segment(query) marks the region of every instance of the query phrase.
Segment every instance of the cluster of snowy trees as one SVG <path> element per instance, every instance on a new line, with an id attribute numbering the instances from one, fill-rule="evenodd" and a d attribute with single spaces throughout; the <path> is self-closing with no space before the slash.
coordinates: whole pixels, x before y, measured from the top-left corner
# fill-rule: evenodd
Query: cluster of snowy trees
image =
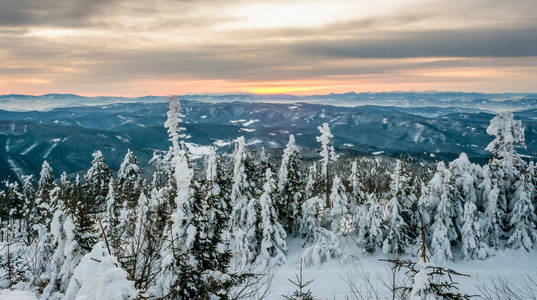
<path id="1" fill-rule="evenodd" d="M 153 168 L 152 178 L 144 178 L 135 155 L 129 150 L 115 177 L 107 165 L 101 152 L 95 151 L 90 169 L 82 176 L 69 177 L 64 172 L 56 182 L 52 167 L 45 161 L 36 187 L 32 177 L 26 175 L 21 182 L 8 182 L 0 195 L 1 241 L 4 246 L 0 260 L 0 285 L 37 290 L 46 299 L 71 299 L 82 293 L 96 293 L 96 285 L 115 284 L 118 288 L 107 294 L 108 299 L 133 298 L 182 299 L 219 297 L 239 298 L 259 272 L 285 263 L 288 250 L 287 241 L 291 238 L 300 239 L 304 248 L 302 258 L 305 265 L 316 265 L 342 257 L 342 246 L 352 244 L 369 253 L 415 254 L 419 243 L 419 211 L 427 225 L 427 243 L 435 261 L 451 260 L 457 257 L 484 259 L 502 247 L 533 249 L 537 241 L 535 204 L 537 179 L 535 163 L 523 161 L 516 148 L 524 146 L 524 133 L 520 121 L 514 121 L 512 113 L 502 113 L 493 119 L 487 131 L 494 139 L 487 148 L 492 154 L 489 164 L 482 166 L 471 163 L 465 154 L 448 164 L 439 162 L 433 171 L 424 163 L 375 157 L 341 158 L 336 154 L 328 124 L 319 125 L 320 160 L 314 162 L 304 160 L 292 134 L 277 165 L 262 151 L 250 150 L 244 136 L 236 139 L 234 153 L 220 155 L 212 148 L 201 161 L 192 161 L 185 145 L 179 100 L 172 96 L 166 124 L 172 146 L 165 152 L 156 152 L 151 161 Z"/>

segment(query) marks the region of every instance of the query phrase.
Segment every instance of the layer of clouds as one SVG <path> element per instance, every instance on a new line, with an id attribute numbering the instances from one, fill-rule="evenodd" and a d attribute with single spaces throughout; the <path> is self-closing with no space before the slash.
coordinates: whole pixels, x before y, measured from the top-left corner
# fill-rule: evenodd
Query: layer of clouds
<path id="1" fill-rule="evenodd" d="M 16 82 L 46 82 L 59 93 L 80 85 L 103 85 L 103 93 L 110 82 L 121 82 L 123 86 L 133 81 L 154 80 L 222 80 L 236 82 L 291 80 L 315 80 L 361 79 L 400 82 L 405 79 L 423 83 L 434 75 L 437 81 L 456 81 L 456 75 L 436 76 L 443 70 L 449 70 L 450 74 L 471 70 L 472 78 L 463 80 L 480 82 L 482 90 L 496 82 L 494 77 L 503 74 L 529 77 L 527 90 L 535 89 L 535 82 L 531 83 L 537 72 L 537 10 L 534 1 L 467 1 L 454 3 L 415 1 L 396 9 L 372 15 L 362 11 L 354 18 L 338 19 L 320 24 L 271 27 L 225 27 L 234 22 L 239 22 L 252 16 L 229 13 L 234 9 L 253 2 L 247 1 L 221 1 L 217 0 L 183 1 L 63 0 L 6 0 L 0 2 L 0 92 L 17 91 Z"/>

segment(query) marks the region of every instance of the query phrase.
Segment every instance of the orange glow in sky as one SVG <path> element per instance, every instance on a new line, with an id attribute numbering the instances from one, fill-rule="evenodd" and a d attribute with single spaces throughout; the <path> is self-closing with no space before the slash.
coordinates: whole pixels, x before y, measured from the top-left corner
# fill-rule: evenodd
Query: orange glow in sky
<path id="1" fill-rule="evenodd" d="M 248 1 L 235 0 L 225 1 L 198 0 L 194 1 L 155 0 L 150 2 L 139 0 L 128 1 L 112 0 L 108 1 L 60 1 L 53 7 L 45 8 L 36 1 L 1 1 L 0 9 L 0 94 L 17 93 L 29 94 L 72 93 L 90 96 L 133 96 L 196 93 L 320 94 L 355 91 L 440 90 L 488 92 L 537 92 L 537 7 L 533 0 L 522 0 L 496 5 L 479 0 L 447 2 L 438 0 L 401 0 L 357 1 L 338 0 Z"/>

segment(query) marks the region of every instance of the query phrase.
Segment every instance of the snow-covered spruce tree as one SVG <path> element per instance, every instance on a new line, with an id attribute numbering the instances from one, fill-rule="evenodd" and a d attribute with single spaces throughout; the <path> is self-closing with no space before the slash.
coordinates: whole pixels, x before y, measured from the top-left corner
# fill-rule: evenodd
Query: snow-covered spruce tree
<path id="1" fill-rule="evenodd" d="M 37 222 L 36 205 L 36 192 L 34 187 L 32 183 L 32 176 L 22 176 L 22 194 L 21 194 L 23 205 L 23 216 L 25 228 L 25 242 L 28 247 L 35 240 L 36 236 L 33 226 Z"/>
<path id="2" fill-rule="evenodd" d="M 231 197 L 232 209 L 232 225 L 236 228 L 244 228 L 246 223 L 247 216 L 246 211 L 249 202 L 251 198 L 255 198 L 257 192 L 254 182 L 254 163 L 249 150 L 246 144 L 245 138 L 242 136 L 235 141 L 235 149 L 233 153 L 232 160 L 233 168 Z"/>
<path id="3" fill-rule="evenodd" d="M 317 184 L 318 174 L 317 162 L 313 162 L 312 166 L 310 167 L 308 171 L 308 175 L 306 181 L 304 195 L 306 200 L 312 197 L 317 194 L 318 191 L 316 189 L 319 185 Z"/>
<path id="4" fill-rule="evenodd" d="M 480 184 L 479 184 L 482 202 L 484 209 L 480 222 L 482 225 L 483 236 L 488 246 L 493 250 L 497 250 L 500 243 L 500 238 L 503 231 L 503 224 L 502 220 L 503 216 L 503 212 L 498 205 L 499 190 L 498 187 L 492 184 L 489 166 L 485 165 L 482 169 L 481 180 Z"/>
<path id="5" fill-rule="evenodd" d="M 352 202 L 358 205 L 364 204 L 367 200 L 363 185 L 361 181 L 360 180 L 360 174 L 358 168 L 358 163 L 355 159 L 352 164 L 351 171 L 351 176 L 350 178 L 352 190 L 351 196 L 352 194 Z"/>
<path id="6" fill-rule="evenodd" d="M 53 250 L 50 276 L 50 280 L 43 292 L 43 299 L 58 299 L 65 292 L 73 274 L 75 268 L 85 254 L 89 252 L 97 240 L 95 226 L 93 216 L 90 215 L 87 205 L 76 196 L 76 186 L 70 186 L 65 190 L 59 187 L 54 189 L 51 195 L 58 204 L 51 225 L 50 235 L 52 240 Z M 48 242 L 40 242 L 40 247 L 45 247 Z"/>
<path id="7" fill-rule="evenodd" d="M 116 192 L 118 197 L 122 202 L 126 202 L 126 206 L 132 209 L 136 206 L 142 189 L 141 169 L 139 165 L 136 157 L 132 151 L 129 148 L 120 167 L 117 176 L 117 187 Z"/>
<path id="8" fill-rule="evenodd" d="M 302 261 L 306 266 L 319 265 L 341 255 L 339 248 L 339 238 L 331 231 L 326 229 L 321 226 L 319 213 L 320 207 L 324 204 L 322 199 L 316 196 L 307 200 L 302 206 L 301 220 L 299 229 L 299 233 L 304 239 L 303 247 L 307 245 L 302 256 Z"/>
<path id="9" fill-rule="evenodd" d="M 110 251 L 112 255 L 118 256 L 121 251 L 121 247 L 123 242 L 122 239 L 125 229 L 122 225 L 123 223 L 121 220 L 123 208 L 121 203 L 117 199 L 114 182 L 113 178 L 111 178 L 109 183 L 107 196 L 106 199 L 106 216 L 105 214 L 106 229 L 102 238 L 105 240 L 107 247 Z"/>
<path id="10" fill-rule="evenodd" d="M 456 218 L 456 211 L 451 196 L 454 192 L 454 187 L 450 183 L 450 179 L 451 175 L 449 169 L 444 170 L 443 183 L 443 191 L 440 197 L 440 201 L 437 207 L 437 210 L 432 227 L 431 248 L 433 255 L 433 260 L 434 260 L 440 263 L 446 260 L 452 260 L 453 258 L 451 247 L 451 242 L 456 240 L 458 236 L 455 225 L 454 219 Z"/>
<path id="11" fill-rule="evenodd" d="M 156 284 L 150 291 L 155 297 L 177 299 L 175 298 L 189 297 L 191 290 L 184 286 L 185 282 L 185 278 L 183 273 L 185 270 L 195 268 L 197 262 L 192 255 L 192 249 L 198 230 L 195 226 L 192 213 L 193 203 L 192 178 L 193 172 L 190 166 L 189 159 L 186 151 L 180 143 L 180 131 L 184 130 L 179 126 L 181 118 L 179 101 L 175 95 L 170 98 L 170 108 L 168 112 L 168 118 L 165 123 L 172 143 L 171 153 L 173 151 L 174 178 L 176 182 L 177 190 L 177 195 L 175 199 L 175 205 L 177 208 L 172 214 L 166 229 L 166 243 L 162 251 L 161 272 Z"/>
<path id="12" fill-rule="evenodd" d="M 259 258 L 261 265 L 267 266 L 271 266 L 283 264 L 286 259 L 287 246 L 286 241 L 286 233 L 283 227 L 278 220 L 278 216 L 275 209 L 273 201 L 273 196 L 276 192 L 276 188 L 271 169 L 269 167 L 266 171 L 266 181 L 264 185 L 264 190 L 259 200 L 261 209 L 260 213 L 261 217 L 262 239 L 260 247 Z"/>
<path id="13" fill-rule="evenodd" d="M 468 259 L 485 259 L 487 256 L 487 246 L 482 235 L 481 225 L 479 222 L 479 213 L 476 206 L 473 201 L 468 201 L 464 205 L 464 211 L 463 224 L 461 232 L 462 245 L 462 249 L 464 256 Z"/>
<path id="14" fill-rule="evenodd" d="M 20 234 L 22 230 L 21 217 L 22 216 L 23 204 L 21 194 L 22 192 L 20 186 L 17 182 L 4 181 L 5 189 L 0 192 L 0 242 L 10 243 L 12 239 L 17 239 L 21 237 Z"/>
<path id="15" fill-rule="evenodd" d="M 35 224 L 39 224 L 48 230 L 49 223 L 51 222 L 54 208 L 52 206 L 52 202 L 50 198 L 50 192 L 55 188 L 54 175 L 52 167 L 44 160 L 40 174 L 40 178 L 38 182 L 38 187 L 36 201 L 36 212 L 35 210 L 36 215 Z"/>
<path id="16" fill-rule="evenodd" d="M 259 226 L 260 222 L 260 207 L 258 197 L 262 192 L 258 189 L 256 183 L 259 179 L 257 175 L 258 170 L 247 146 L 244 137 L 242 136 L 236 140 L 235 148 L 232 160 L 233 170 L 231 196 L 231 201 L 232 207 L 231 218 L 232 232 L 234 237 L 236 249 L 235 253 L 238 257 L 238 261 L 244 264 L 251 263 L 256 260 L 262 237 L 262 232 Z"/>
<path id="17" fill-rule="evenodd" d="M 508 247 L 517 248 L 523 247 L 528 252 L 535 248 L 537 241 L 537 231 L 535 223 L 537 219 L 534 206 L 531 198 L 534 188 L 528 175 L 529 172 L 525 174 L 521 174 L 519 181 L 515 183 L 515 193 L 513 199 L 512 199 L 514 207 L 510 215 L 510 222 L 511 230 L 507 244 Z"/>
<path id="18" fill-rule="evenodd" d="M 331 206 L 327 209 L 323 215 L 329 228 L 335 233 L 339 235 L 344 235 L 352 231 L 352 222 L 351 217 L 349 213 L 349 202 L 345 188 L 340 179 L 339 176 L 336 175 L 333 181 L 330 197 Z"/>
<path id="19" fill-rule="evenodd" d="M 297 230 L 300 208 L 304 198 L 304 193 L 305 185 L 303 175 L 301 169 L 301 162 L 302 158 L 298 146 L 296 145 L 294 136 L 290 134 L 289 141 L 283 152 L 280 168 L 278 174 L 278 189 L 279 195 L 277 203 L 275 203 L 279 219 L 282 225 L 288 234 L 295 234 Z"/>
<path id="20" fill-rule="evenodd" d="M 441 200 L 442 195 L 444 192 L 444 177 L 448 174 L 446 171 L 446 167 L 444 162 L 441 161 L 437 163 L 436 170 L 433 176 L 429 182 L 427 186 L 427 197 L 423 199 L 423 203 L 419 204 L 422 209 L 422 214 L 427 223 L 433 222 L 437 207 Z"/>
<path id="21" fill-rule="evenodd" d="M 502 228 L 505 233 L 509 230 L 509 225 L 508 216 L 513 206 L 511 199 L 514 195 L 514 184 L 525 170 L 526 164 L 521 158 L 515 147 L 525 147 L 525 139 L 524 130 L 520 120 L 514 120 L 513 112 L 502 112 L 491 120 L 486 133 L 496 138 L 484 149 L 491 152 L 492 156 L 488 164 L 490 171 L 492 189 L 496 188 L 498 190 L 497 205 L 502 218 Z"/>
<path id="22" fill-rule="evenodd" d="M 111 172 L 103 157 L 102 152 L 97 150 L 92 154 L 93 158 L 90 169 L 87 172 L 85 176 L 85 201 L 87 204 L 90 211 L 95 212 L 101 212 L 105 210 L 106 206 L 106 198 L 108 191 L 108 186 L 111 176 Z"/>
<path id="23" fill-rule="evenodd" d="M 382 208 L 374 194 L 371 194 L 366 197 L 368 200 L 367 204 L 362 206 L 365 210 L 365 214 L 359 219 L 359 227 L 358 244 L 362 246 L 365 251 L 369 253 L 374 253 L 378 248 L 382 247 L 383 239 L 383 233 L 384 229 L 382 221 L 383 221 L 383 212 Z"/>
<path id="24" fill-rule="evenodd" d="M 387 231 L 385 235 L 385 239 L 383 243 L 383 252 L 401 254 L 407 249 L 410 243 L 414 238 L 413 233 L 415 230 L 411 223 L 413 219 L 411 207 L 417 200 L 410 187 L 410 180 L 408 172 L 401 161 L 397 160 L 395 168 L 391 176 L 390 190 L 389 194 L 391 198 L 386 206 L 385 226 Z"/>
<path id="25" fill-rule="evenodd" d="M 330 199 L 330 193 L 331 181 L 329 169 L 332 162 L 337 160 L 339 156 L 335 152 L 334 147 L 332 142 L 332 138 L 334 137 L 331 133 L 328 123 L 323 123 L 322 126 L 318 126 L 318 130 L 320 131 L 321 135 L 316 137 L 316 141 L 321 143 L 321 149 L 320 153 L 321 159 L 320 163 L 321 165 L 321 177 L 319 180 L 321 185 L 324 186 L 324 191 L 325 207 L 328 208 L 331 206 Z"/>
<path id="26" fill-rule="evenodd" d="M 529 179 L 529 180 L 533 186 L 533 192 L 531 196 L 531 199 L 533 199 L 534 208 L 537 204 L 537 165 L 534 161 L 530 161 L 528 165 L 526 173 Z"/>
<path id="27" fill-rule="evenodd" d="M 76 243 L 72 230 L 74 226 L 72 221 L 63 207 L 55 211 L 51 225 L 51 230 L 50 234 L 52 239 L 53 253 L 50 259 L 50 271 L 48 275 L 50 279 L 44 289 L 42 295 L 41 299 L 60 299 L 67 288 L 72 272 L 78 263 L 77 257 L 74 255 L 73 251 L 76 247 Z M 41 256 L 44 256 L 45 251 L 41 251 Z M 67 218 L 70 221 L 67 223 Z"/>
<path id="28" fill-rule="evenodd" d="M 152 189 L 156 189 L 161 197 L 166 200 L 162 203 L 167 205 L 162 207 L 167 214 L 171 214 L 171 210 L 177 208 L 175 207 L 176 187 L 176 182 L 173 175 L 174 169 L 172 161 L 173 156 L 173 152 L 171 149 L 163 154 L 155 150 L 152 158 L 149 163 L 154 166 L 154 171 L 151 183 Z"/>
<path id="29" fill-rule="evenodd" d="M 149 162 L 153 167 L 154 169 L 151 182 L 151 186 L 155 188 L 160 189 L 166 187 L 171 177 L 173 172 L 171 164 L 169 152 L 164 153 L 161 151 L 155 150 L 152 157 Z"/>

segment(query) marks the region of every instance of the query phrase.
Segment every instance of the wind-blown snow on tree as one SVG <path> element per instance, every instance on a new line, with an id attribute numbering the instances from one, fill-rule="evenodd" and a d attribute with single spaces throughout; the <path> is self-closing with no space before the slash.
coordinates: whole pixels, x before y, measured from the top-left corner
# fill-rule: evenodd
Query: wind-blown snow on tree
<path id="1" fill-rule="evenodd" d="M 85 181 L 87 192 L 87 197 L 86 201 L 88 202 L 89 206 L 92 211 L 105 211 L 105 206 L 106 196 L 108 192 L 108 185 L 112 176 L 108 165 L 104 162 L 104 158 L 101 151 L 96 151 L 92 154 L 93 158 L 90 169 L 87 172 L 85 176 Z"/>
<path id="2" fill-rule="evenodd" d="M 519 182 L 516 183 L 514 199 L 513 197 L 514 207 L 510 217 L 510 224 L 513 229 L 511 231 L 507 243 L 508 247 L 517 248 L 523 247 L 527 251 L 531 251 L 537 242 L 537 232 L 535 223 L 537 220 L 535 212 L 535 208 L 532 202 L 531 196 L 534 188 L 527 175 L 523 174 Z"/>
<path id="3" fill-rule="evenodd" d="M 324 187 L 326 207 L 330 207 L 330 202 L 329 198 L 330 190 L 330 176 L 329 171 L 330 163 L 337 160 L 339 157 L 335 152 L 334 147 L 332 142 L 333 136 L 330 130 L 328 123 L 324 123 L 320 126 L 318 126 L 318 130 L 320 131 L 321 135 L 316 138 L 317 142 L 321 142 L 321 149 L 320 153 L 321 159 L 321 178 L 320 178 L 323 183 Z"/>
<path id="4" fill-rule="evenodd" d="M 286 232 L 290 234 L 296 232 L 298 218 L 300 211 L 300 206 L 303 200 L 305 184 L 301 170 L 301 159 L 300 150 L 296 144 L 294 136 L 290 134 L 289 141 L 284 150 L 281 161 L 281 165 L 278 174 L 278 186 L 279 196 L 276 205 L 279 219 Z"/>
<path id="5" fill-rule="evenodd" d="M 117 176 L 117 189 L 118 199 L 121 199 L 121 201 L 126 202 L 127 207 L 133 209 L 136 205 L 142 188 L 141 169 L 139 165 L 136 157 L 132 151 L 129 148 L 120 167 Z"/>
<path id="6" fill-rule="evenodd" d="M 349 201 L 346 192 L 345 188 L 342 183 L 339 177 L 336 175 L 333 181 L 330 197 L 331 206 L 327 209 L 323 215 L 323 217 L 327 218 L 327 223 L 329 223 L 329 228 L 335 233 L 343 235 L 348 233 L 352 222 L 350 218 L 349 211 Z"/>
<path id="7" fill-rule="evenodd" d="M 275 194 L 275 185 L 270 168 L 266 170 L 266 181 L 264 185 L 264 190 L 259 200 L 260 206 L 262 237 L 260 253 L 261 264 L 264 265 L 270 266 L 283 264 L 285 262 L 287 249 L 286 238 L 286 233 L 283 227 L 279 222 L 272 198 L 272 195 Z"/>
<path id="8" fill-rule="evenodd" d="M 340 257 L 341 254 L 339 250 L 340 243 L 338 237 L 333 232 L 322 227 L 319 218 L 319 209 L 322 200 L 318 197 L 314 197 L 306 200 L 302 207 L 302 217 L 300 225 L 299 232 L 304 239 L 305 240 L 304 245 L 310 245 L 305 248 L 302 258 L 303 261 L 306 266 L 319 265 L 332 259 Z"/>
<path id="9" fill-rule="evenodd" d="M 412 193 L 410 189 L 408 175 L 401 161 L 397 160 L 395 168 L 391 176 L 390 193 L 391 198 L 387 204 L 386 209 L 386 216 L 385 220 L 387 231 L 383 245 L 383 251 L 386 253 L 393 253 L 402 254 L 409 244 L 412 239 L 411 232 L 412 232 L 411 221 L 411 207 L 413 203 L 417 201 Z"/>
<path id="10" fill-rule="evenodd" d="M 508 225 L 507 217 L 512 206 L 510 201 L 514 192 L 513 185 L 518 179 L 521 173 L 525 171 L 525 163 L 516 150 L 516 147 L 525 147 L 525 137 L 523 128 L 520 120 L 514 120 L 513 112 L 502 112 L 491 120 L 486 133 L 495 137 L 493 141 L 484 149 L 492 153 L 492 157 L 489 162 L 491 180 L 493 188 L 497 188 L 498 192 L 497 205 L 505 225 Z M 507 230 L 507 228 L 502 229 Z"/>
<path id="11" fill-rule="evenodd" d="M 37 196 L 35 206 L 36 210 L 35 211 L 36 214 L 35 223 L 40 224 L 47 227 L 51 221 L 54 208 L 52 206 L 52 202 L 50 196 L 50 192 L 55 188 L 54 175 L 52 167 L 44 160 L 40 174 L 40 178 L 38 182 Z"/>

